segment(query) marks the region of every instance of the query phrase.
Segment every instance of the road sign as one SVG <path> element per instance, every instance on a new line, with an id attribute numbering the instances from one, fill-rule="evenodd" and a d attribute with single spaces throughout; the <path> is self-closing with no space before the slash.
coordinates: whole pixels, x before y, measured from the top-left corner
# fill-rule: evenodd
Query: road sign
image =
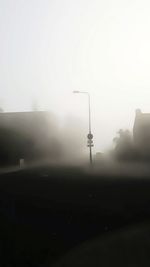
<path id="1" fill-rule="evenodd" d="M 93 142 L 94 141 L 89 139 L 87 140 L 88 144 L 92 144 Z"/>
<path id="2" fill-rule="evenodd" d="M 93 147 L 94 145 L 93 144 L 93 140 L 89 139 L 87 141 L 87 146 L 89 147 Z"/>
<path id="3" fill-rule="evenodd" d="M 89 133 L 87 136 L 88 139 L 93 139 L 93 134 Z"/>

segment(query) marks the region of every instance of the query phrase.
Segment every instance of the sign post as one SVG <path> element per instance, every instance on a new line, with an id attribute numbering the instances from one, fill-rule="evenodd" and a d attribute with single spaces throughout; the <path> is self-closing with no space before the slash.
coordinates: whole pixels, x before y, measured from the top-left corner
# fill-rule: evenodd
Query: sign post
<path id="1" fill-rule="evenodd" d="M 88 92 L 80 91 L 72 91 L 75 93 L 82 93 L 87 95 L 88 97 L 88 109 L 89 113 L 88 111 L 89 115 L 89 132 L 87 136 L 88 139 L 87 144 L 88 148 L 89 146 L 89 155 L 90 165 L 94 164 L 93 163 L 92 152 L 92 147 L 94 146 L 93 143 L 93 139 L 92 141 L 93 137 L 93 134 L 91 132 L 91 107 L 90 98 L 90 94 Z"/>

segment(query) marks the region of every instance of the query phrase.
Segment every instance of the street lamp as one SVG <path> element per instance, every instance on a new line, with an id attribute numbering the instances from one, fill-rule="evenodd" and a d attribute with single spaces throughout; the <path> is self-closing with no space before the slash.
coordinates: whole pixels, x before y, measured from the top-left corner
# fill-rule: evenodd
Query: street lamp
<path id="1" fill-rule="evenodd" d="M 75 93 L 79 93 L 86 94 L 88 97 L 88 105 L 89 121 L 89 132 L 87 136 L 88 140 L 88 144 L 87 145 L 89 148 L 89 154 L 90 164 L 92 165 L 93 162 L 92 155 L 93 139 L 92 141 L 93 137 L 93 134 L 91 132 L 91 109 L 90 94 L 87 92 L 83 91 L 79 91 L 75 90 L 75 91 L 72 92 Z"/>

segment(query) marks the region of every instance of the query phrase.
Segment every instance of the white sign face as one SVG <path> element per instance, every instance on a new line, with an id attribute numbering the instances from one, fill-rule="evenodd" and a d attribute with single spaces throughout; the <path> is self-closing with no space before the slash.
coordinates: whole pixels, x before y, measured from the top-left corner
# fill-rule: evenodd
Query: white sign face
<path id="1" fill-rule="evenodd" d="M 89 143 L 87 144 L 92 144 L 94 142 L 91 140 L 86 141 Z"/>

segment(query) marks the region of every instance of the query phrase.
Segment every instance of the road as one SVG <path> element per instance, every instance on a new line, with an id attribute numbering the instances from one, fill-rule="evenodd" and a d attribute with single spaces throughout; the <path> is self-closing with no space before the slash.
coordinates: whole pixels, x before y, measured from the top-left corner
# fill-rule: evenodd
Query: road
<path id="1" fill-rule="evenodd" d="M 108 235 L 126 226 L 136 224 L 150 219 L 150 180 L 148 176 L 144 177 L 140 177 L 121 175 L 101 174 L 85 171 L 85 169 L 74 167 L 55 167 L 44 166 L 5 173 L 0 175 L 0 205 L 1 219 L 0 223 L 1 231 L 1 252 L 0 263 L 6 263 L 21 264 L 21 266 L 40 266 L 48 261 L 50 264 L 56 261 L 67 252 L 73 248 L 94 237 Z"/>

